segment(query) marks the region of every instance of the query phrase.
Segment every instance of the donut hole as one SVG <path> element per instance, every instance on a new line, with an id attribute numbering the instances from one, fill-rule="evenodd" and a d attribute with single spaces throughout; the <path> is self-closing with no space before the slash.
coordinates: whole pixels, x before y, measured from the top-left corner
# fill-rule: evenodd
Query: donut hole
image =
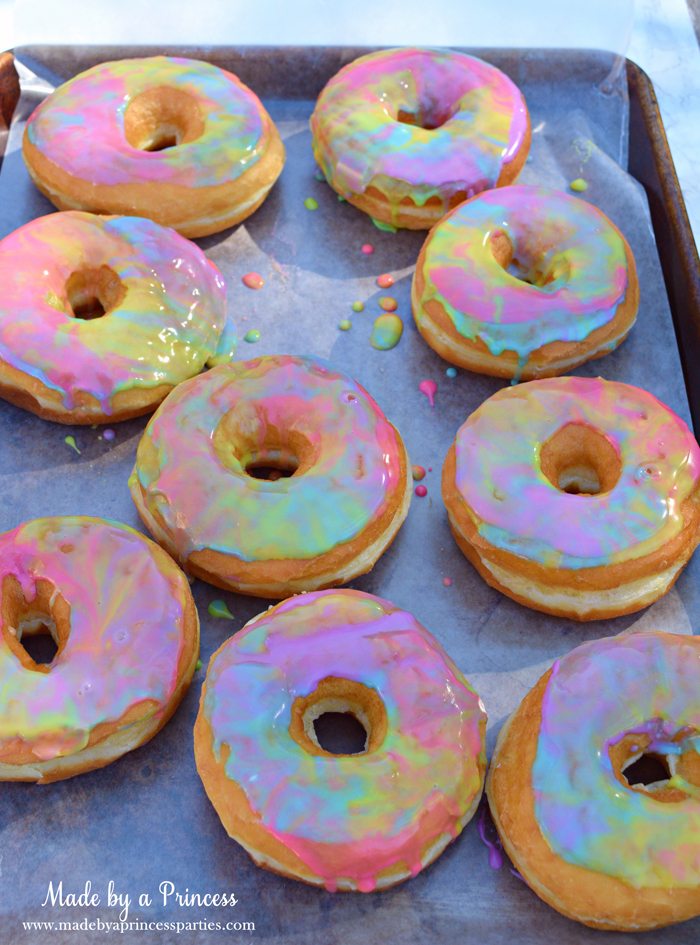
<path id="1" fill-rule="evenodd" d="M 292 706 L 290 733 L 293 739 L 309 754 L 327 756 L 346 756 L 372 753 L 379 748 L 385 738 L 387 729 L 387 717 L 384 703 L 376 691 L 354 680 L 337 677 L 325 677 L 309 695 L 297 697 Z"/>
<path id="2" fill-rule="evenodd" d="M 634 760 L 630 760 L 621 772 L 630 787 L 658 785 L 666 784 L 672 778 L 667 757 L 655 752 L 644 752 Z"/>
<path id="3" fill-rule="evenodd" d="M 156 87 L 147 90 L 134 97 L 127 107 L 124 114 L 124 133 L 129 146 L 141 151 L 156 152 L 172 148 L 195 140 L 203 134 L 205 124 L 197 101 L 194 96 L 182 90 L 168 87 Z"/>
<path id="4" fill-rule="evenodd" d="M 456 108 L 446 108 L 436 102 L 423 106 L 419 104 L 414 112 L 400 108 L 396 116 L 396 121 L 429 131 L 439 129 L 449 121 L 455 113 Z"/>
<path id="5" fill-rule="evenodd" d="M 108 265 L 97 267 L 86 267 L 72 273 L 66 281 L 65 290 L 72 317 L 83 320 L 92 320 L 106 315 L 120 304 L 124 297 L 126 290 L 119 277 Z"/>
<path id="6" fill-rule="evenodd" d="M 23 619 L 17 628 L 17 640 L 23 647 L 30 658 L 35 664 L 50 665 L 54 660 L 58 651 L 57 633 L 54 621 L 47 614 Z"/>
<path id="7" fill-rule="evenodd" d="M 542 245 L 541 247 L 533 237 L 525 238 L 518 243 L 517 251 L 509 235 L 500 229 L 489 234 L 489 245 L 494 258 L 498 265 L 510 275 L 519 281 L 546 292 L 555 292 L 570 278 L 571 268 L 569 260 L 562 254 L 552 253 L 552 247 Z"/>
<path id="8" fill-rule="evenodd" d="M 613 772 L 617 780 L 623 787 L 636 793 L 642 793 L 658 802 L 675 803 L 687 800 L 690 791 L 695 796 L 700 790 L 700 757 L 693 743 L 693 732 L 688 729 L 682 729 L 672 736 L 663 736 L 654 742 L 646 724 L 647 731 L 628 732 L 609 747 L 608 752 Z M 683 790 L 683 781 L 688 787 L 688 791 Z M 654 720 L 654 728 L 659 720 Z"/>
<path id="9" fill-rule="evenodd" d="M 256 451 L 244 460 L 243 467 L 246 474 L 254 478 L 273 482 L 283 478 L 288 478 L 294 475 L 299 469 L 299 460 L 294 454 L 287 450 L 280 449 L 276 450 Z"/>
<path id="10" fill-rule="evenodd" d="M 241 400 L 221 418 L 214 432 L 212 440 L 213 449 L 223 466 L 239 476 L 247 476 L 259 483 L 258 488 L 273 490 L 285 489 L 284 483 L 288 479 L 303 475 L 318 461 L 319 443 L 314 443 L 301 431 L 292 426 L 297 418 L 289 418 L 289 426 L 272 423 L 267 411 L 265 401 L 247 401 Z"/>
<path id="11" fill-rule="evenodd" d="M 42 579 L 38 580 L 34 597 L 28 600 L 19 582 L 12 575 L 3 579 L 1 620 L 3 640 L 25 669 L 48 673 L 67 643 L 69 631 L 69 607 L 52 582 Z"/>
<path id="12" fill-rule="evenodd" d="M 587 496 L 607 493 L 615 487 L 621 474 L 622 464 L 616 448 L 602 432 L 582 423 L 569 423 L 557 431 L 541 446 L 539 459 L 541 471 L 556 489 L 569 494 Z"/>
<path id="13" fill-rule="evenodd" d="M 353 711 L 325 711 L 313 720 L 314 735 L 319 746 L 328 753 L 339 755 L 347 755 L 364 753 L 367 748 L 367 730 L 362 722 Z"/>

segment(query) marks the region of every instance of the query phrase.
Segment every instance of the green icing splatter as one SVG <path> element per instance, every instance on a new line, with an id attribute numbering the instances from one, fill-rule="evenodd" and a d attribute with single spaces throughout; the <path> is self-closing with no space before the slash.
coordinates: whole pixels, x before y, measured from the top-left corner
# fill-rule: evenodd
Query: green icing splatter
<path id="1" fill-rule="evenodd" d="M 244 336 L 244 341 L 248 343 L 255 343 L 259 341 L 261 336 L 259 329 L 250 329 Z"/>
<path id="2" fill-rule="evenodd" d="M 307 197 L 304 201 L 304 205 L 307 210 L 313 211 L 317 210 L 319 205 L 315 198 L 311 197 Z"/>
<path id="3" fill-rule="evenodd" d="M 352 326 L 352 322 L 348 319 L 343 319 L 338 323 L 338 328 L 343 331 L 349 331 Z"/>
<path id="4" fill-rule="evenodd" d="M 64 438 L 64 442 L 78 454 L 80 455 L 81 451 L 78 446 L 75 439 L 72 435 L 68 435 Z"/>
<path id="5" fill-rule="evenodd" d="M 399 343 L 403 330 L 403 322 L 396 314 L 383 314 L 375 320 L 370 341 L 373 347 L 379 350 L 388 350 L 393 348 Z"/>
<path id="6" fill-rule="evenodd" d="M 358 301 L 353 302 L 351 307 L 354 312 L 359 313 L 363 311 L 365 307 L 363 302 L 358 300 Z"/>
<path id="7" fill-rule="evenodd" d="M 201 670 L 203 664 L 201 659 L 198 659 L 196 663 L 195 670 L 197 672 Z"/>
<path id="8" fill-rule="evenodd" d="M 208 611 L 209 615 L 215 618 L 228 619 L 235 619 L 224 600 L 217 599 L 210 602 L 208 606 Z"/>
<path id="9" fill-rule="evenodd" d="M 578 178 L 570 182 L 569 186 L 572 191 L 579 192 L 585 192 L 588 188 L 588 184 L 586 180 L 582 178 Z"/>
<path id="10" fill-rule="evenodd" d="M 380 221 L 374 218 L 371 218 L 372 222 L 376 228 L 382 231 L 387 232 L 396 233 L 398 229 L 397 227 L 391 224 Z"/>

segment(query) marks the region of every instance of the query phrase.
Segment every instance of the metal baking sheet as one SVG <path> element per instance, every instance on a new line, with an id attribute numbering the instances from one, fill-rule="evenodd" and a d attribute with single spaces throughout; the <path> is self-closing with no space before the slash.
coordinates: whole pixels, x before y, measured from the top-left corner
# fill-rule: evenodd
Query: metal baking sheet
<path id="1" fill-rule="evenodd" d="M 526 610 L 486 586 L 456 550 L 439 495 L 440 465 L 459 425 L 502 382 L 461 371 L 450 380 L 445 363 L 422 342 L 410 318 L 409 283 L 423 234 L 382 232 L 316 178 L 307 120 L 324 81 L 360 50 L 177 49 L 233 69 L 261 95 L 284 137 L 288 158 L 284 173 L 263 207 L 243 225 L 199 242 L 229 280 L 229 312 L 242 338 L 250 328 L 260 330 L 259 343 L 240 342 L 240 358 L 275 352 L 312 353 L 326 357 L 365 384 L 403 434 L 413 463 L 427 467 L 427 497 L 414 497 L 408 519 L 391 549 L 355 587 L 386 597 L 416 614 L 437 637 L 480 692 L 489 713 L 489 753 L 502 722 L 552 660 L 584 641 L 645 626 L 691 633 L 700 613 L 700 559 L 696 556 L 668 596 L 641 614 L 583 626 Z M 213 650 L 269 602 L 236 597 L 195 581 L 193 587 L 202 622 L 202 668 L 174 719 L 151 743 L 102 770 L 54 785 L 3 784 L 0 811 L 0 943 L 95 942 L 105 933 L 98 920 L 127 943 L 211 942 L 242 939 L 311 945 L 393 942 L 573 943 L 637 942 L 690 945 L 698 940 L 700 921 L 644 935 L 597 933 L 564 919 L 541 902 L 507 867 L 492 869 L 475 820 L 431 868 L 394 890 L 370 895 L 330 894 L 261 871 L 224 832 L 195 774 L 191 735 L 204 669 Z M 626 234 L 637 260 L 642 286 L 638 324 L 621 349 L 576 371 L 645 386 L 687 419 L 689 414 L 679 355 L 644 191 L 626 171 L 628 104 L 624 62 L 599 53 L 480 52 L 519 83 L 531 109 L 534 146 L 520 180 L 563 188 L 577 176 L 590 183 L 585 197 L 603 209 Z M 46 422 L 0 401 L 0 529 L 40 515 L 80 513 L 112 517 L 140 527 L 126 488 L 144 419 L 115 425 L 116 438 L 106 442 L 100 428 L 68 428 Z M 97 61 L 164 50 L 39 47 L 17 50 L 23 86 L 0 175 L 0 235 L 54 208 L 31 186 L 20 156 L 22 121 L 46 90 Z M 395 296 L 406 329 L 398 347 L 382 353 L 368 343 L 380 295 Z M 95 905 L 52 904 L 46 893 L 61 882 L 64 896 L 89 891 L 100 898 Z M 187 905 L 187 894 L 232 893 L 238 901 L 234 907 Z M 210 600 L 225 599 L 235 620 L 213 619 L 206 612 Z M 266 285 L 258 292 L 243 287 L 240 277 L 251 270 L 262 274 Z M 434 408 L 418 388 L 424 378 L 438 383 Z M 114 893 L 131 897 L 127 917 L 121 904 L 107 901 L 111 882 Z M 375 278 L 389 271 L 397 280 L 391 290 L 378 288 Z M 186 897 L 163 902 L 162 883 Z M 53 922 L 53 932 L 24 924 Z M 365 302 L 364 313 L 350 310 L 355 299 Z M 349 317 L 352 329 L 340 332 L 337 324 Z M 305 209 L 308 196 L 318 201 L 318 210 Z M 80 454 L 64 441 L 72 434 Z M 227 932 L 214 926 L 239 923 Z"/>

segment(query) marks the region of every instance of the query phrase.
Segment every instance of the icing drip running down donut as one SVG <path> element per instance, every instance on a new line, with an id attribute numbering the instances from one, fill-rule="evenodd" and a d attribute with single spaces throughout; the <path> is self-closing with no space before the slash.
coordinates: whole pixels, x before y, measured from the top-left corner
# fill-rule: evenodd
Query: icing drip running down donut
<path id="1" fill-rule="evenodd" d="M 419 255 L 412 287 L 412 306 L 417 327 L 428 344 L 449 362 L 482 373 L 519 380 L 561 374 L 588 360 L 605 355 L 623 342 L 635 321 L 640 296 L 634 258 L 623 236 L 601 211 L 580 199 L 541 187 L 513 186 L 486 192 L 460 205 L 433 228 Z"/>
<path id="2" fill-rule="evenodd" d="M 520 603 L 545 612 L 582 620 L 597 619 L 635 612 L 661 597 L 673 584 L 700 540 L 700 448 L 685 423 L 651 394 L 629 385 L 597 379 L 573 377 L 533 381 L 497 392 L 469 417 L 457 434 L 443 467 L 443 497 L 456 543 L 488 583 Z"/>
<path id="3" fill-rule="evenodd" d="M 75 211 L 56 213 L 31 221 L 0 241 L 0 396 L 47 419 L 68 423 L 88 424 L 126 419 L 151 411 L 175 385 L 213 363 L 231 358 L 236 346 L 231 324 L 226 324 L 225 285 L 219 270 L 195 245 L 174 232 L 145 219 L 133 217 L 105 217 Z"/>
<path id="4" fill-rule="evenodd" d="M 256 617 L 217 651 L 210 661 L 195 729 L 195 755 L 199 774 L 227 832 L 244 847 L 258 865 L 330 890 L 370 891 L 386 888 L 413 876 L 435 859 L 473 816 L 480 798 L 485 768 L 485 713 L 480 699 L 437 642 L 413 616 L 376 597 L 354 591 L 330 591 L 297 596 Z M 366 732 L 365 749 L 355 754 L 333 754 L 320 745 L 314 722 L 328 713 L 352 714 Z"/>
<path id="5" fill-rule="evenodd" d="M 367 392 L 358 383 L 320 359 L 278 355 L 224 365 L 179 386 L 155 414 L 140 443 L 129 486 L 142 519 L 156 539 L 193 574 L 216 585 L 248 594 L 282 598 L 299 591 L 337 585 L 369 570 L 392 541 L 407 514 L 411 494 L 410 469 L 402 439 Z"/>
<path id="6" fill-rule="evenodd" d="M 125 525 L 96 518 L 69 516 L 33 520 L 0 537 L 0 780 L 53 781 L 101 767 L 147 741 L 167 722 L 190 684 L 199 652 L 199 627 L 197 614 L 186 577 L 156 544 Z M 52 637 L 57 648 L 51 663 L 37 662 L 25 647 L 26 640 L 36 634 Z"/>
<path id="7" fill-rule="evenodd" d="M 490 807 L 506 851 L 523 878 L 542 899 L 563 914 L 595 928 L 633 931 L 661 927 L 700 914 L 700 638 L 646 631 L 586 643 L 559 659 L 535 686 L 501 730 L 486 784 Z"/>
<path id="8" fill-rule="evenodd" d="M 529 117 L 521 92 L 500 70 L 474 57 L 444 50 L 407 48 L 370 53 L 345 66 L 322 90 L 311 118 L 314 155 L 328 182 L 342 197 L 377 220 L 397 227 L 428 229 L 451 208 L 483 190 L 511 183 L 518 175 L 526 159 L 530 143 Z"/>
<path id="9" fill-rule="evenodd" d="M 98 64 L 63 84 L 38 106 L 27 122 L 23 144 L 24 159 L 36 186 L 60 209 L 80 209 L 101 213 L 145 216 L 190 237 L 200 237 L 223 230 L 248 217 L 263 202 L 284 165 L 284 148 L 275 126 L 257 96 L 233 74 L 208 63 L 184 58 L 158 56 Z"/>

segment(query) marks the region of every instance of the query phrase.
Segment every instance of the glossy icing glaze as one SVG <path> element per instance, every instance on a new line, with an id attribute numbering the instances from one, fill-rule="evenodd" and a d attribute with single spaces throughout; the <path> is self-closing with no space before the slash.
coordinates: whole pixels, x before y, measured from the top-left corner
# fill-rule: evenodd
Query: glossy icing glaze
<path id="1" fill-rule="evenodd" d="M 181 557 L 207 547 L 249 561 L 314 558 L 359 535 L 375 517 L 383 513 L 402 487 L 401 473 L 403 449 L 396 433 L 375 402 L 361 386 L 320 359 L 278 355 L 218 367 L 178 387 L 156 413 L 144 433 L 131 481 L 132 490 L 141 488 L 145 505 L 162 519 Z M 301 462 L 295 474 L 272 481 L 257 479 L 245 472 L 250 461 L 275 463 L 285 458 Z"/>
<path id="2" fill-rule="evenodd" d="M 146 538 L 125 525 L 94 518 L 67 516 L 32 520 L 0 536 L 0 610 L 8 578 L 18 582 L 29 609 L 35 598 L 37 581 L 49 581 L 70 607 L 70 629 L 65 647 L 58 653 L 47 673 L 25 668 L 0 636 L 0 757 L 19 743 L 29 746 L 38 759 L 45 760 L 80 751 L 87 745 L 91 729 L 104 722 L 116 722 L 131 708 L 152 700 L 147 718 L 164 709 L 175 690 L 184 629 L 183 591 L 163 569 Z M 17 635 L 17 627 L 3 626 L 3 634 Z"/>
<path id="3" fill-rule="evenodd" d="M 28 140 L 54 163 L 73 176 L 101 185 L 159 182 L 190 188 L 222 184 L 236 179 L 261 158 L 264 127 L 258 98 L 233 75 L 208 63 L 184 58 L 158 56 L 149 58 L 129 59 L 99 64 L 61 85 L 33 112 L 27 124 Z M 175 89 L 196 113 L 203 127 L 195 138 L 161 150 L 143 150 L 128 143 L 125 133 L 125 115 L 131 104 L 141 95 L 160 88 Z M 166 123 L 172 125 L 172 115 L 164 115 Z"/>
<path id="4" fill-rule="evenodd" d="M 351 879 L 362 892 L 374 889 L 381 872 L 401 864 L 415 875 L 434 842 L 456 836 L 481 790 L 485 763 L 484 736 L 486 718 L 482 702 L 434 638 L 411 615 L 373 596 L 353 591 L 327 591 L 296 596 L 254 619 L 213 656 L 208 672 L 205 693 L 200 710 L 213 727 L 215 757 L 224 760 L 226 775 L 241 786 L 262 827 L 290 849 L 333 891 L 341 878 Z M 355 755 L 311 755 L 290 736 L 291 709 L 296 697 L 309 695 L 328 676 L 352 680 L 376 691 L 386 708 L 388 726 L 384 741 L 374 750 Z"/>
<path id="5" fill-rule="evenodd" d="M 635 887 L 697 887 L 700 883 L 700 791 L 691 785 L 685 800 L 666 803 L 623 785 L 615 775 L 608 751 L 627 734 L 644 734 L 652 738 L 647 750 L 678 757 L 683 751 L 696 752 L 700 721 L 700 649 L 696 638 L 649 631 L 585 643 L 555 663 L 542 700 L 542 718 L 532 776 L 536 820 L 547 843 L 564 861 L 620 879 Z"/>
<path id="6" fill-rule="evenodd" d="M 495 357 L 506 351 L 515 351 L 523 365 L 534 350 L 554 341 L 576 342 L 584 340 L 596 329 L 612 321 L 628 287 L 627 261 L 624 241 L 616 229 L 597 208 L 576 197 L 541 187 L 511 186 L 489 191 L 463 204 L 438 223 L 428 237 L 422 269 L 424 281 L 421 303 L 436 300 L 444 309 L 458 333 L 472 342 L 479 338 Z M 514 263 L 506 270 L 495 259 L 491 240 L 504 235 L 510 241 Z M 425 320 L 425 314 L 417 310 L 417 321 Z"/>
<path id="7" fill-rule="evenodd" d="M 378 189 L 394 206 L 408 195 L 419 207 L 437 195 L 446 206 L 453 195 L 462 192 L 469 196 L 496 185 L 503 167 L 512 160 L 526 138 L 528 127 L 527 111 L 520 91 L 501 71 L 483 61 L 464 54 L 436 49 L 391 49 L 363 56 L 343 68 L 324 88 L 311 119 L 315 157 L 332 187 L 345 197 L 363 193 L 370 185 Z"/>
<path id="8" fill-rule="evenodd" d="M 0 359 L 59 393 L 66 408 L 71 410 L 77 391 L 93 395 L 107 414 L 111 412 L 110 401 L 115 393 L 133 388 L 151 388 L 166 384 L 174 385 L 200 371 L 211 358 L 231 358 L 235 349 L 235 334 L 226 322 L 225 283 L 218 269 L 195 244 L 150 220 L 134 217 L 104 217 L 70 210 L 32 220 L 0 241 L 0 283 L 3 287 L 0 305 Z M 67 285 L 73 273 L 94 272 L 106 266 L 118 278 L 122 298 L 100 318 L 74 318 Z"/>
<path id="9" fill-rule="evenodd" d="M 617 563 L 650 554 L 679 533 L 683 525 L 682 503 L 696 492 L 700 475 L 700 448 L 685 423 L 651 394 L 629 385 L 597 379 L 570 377 L 534 381 L 497 392 L 471 415 L 456 436 L 456 487 L 464 500 L 480 536 L 499 549 L 548 566 L 577 569 Z M 569 423 L 586 425 L 601 433 L 614 448 L 622 464 L 619 479 L 610 491 L 592 495 L 570 494 L 557 488 L 542 472 L 539 458 L 542 444 Z"/>

